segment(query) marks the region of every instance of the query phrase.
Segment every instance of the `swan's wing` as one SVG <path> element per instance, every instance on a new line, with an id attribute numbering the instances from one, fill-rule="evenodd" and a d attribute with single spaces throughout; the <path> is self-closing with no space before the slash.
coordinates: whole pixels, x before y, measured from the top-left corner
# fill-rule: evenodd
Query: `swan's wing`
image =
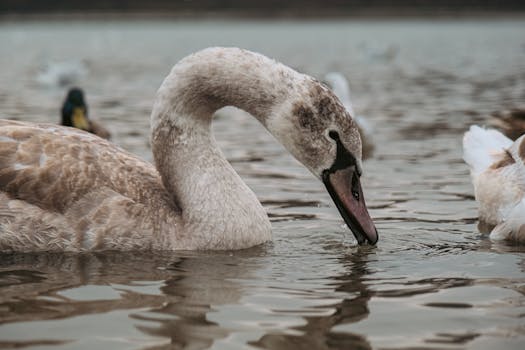
<path id="1" fill-rule="evenodd" d="M 162 190 L 160 178 L 153 166 L 137 158 L 114 145 L 98 137 L 76 129 L 44 124 L 39 125 L 20 122 L 0 120 L 0 191 L 13 199 L 19 199 L 48 211 L 62 213 L 77 201 L 91 192 L 103 187 L 108 188 L 134 201 L 141 202 Z"/>
<path id="2" fill-rule="evenodd" d="M 72 128 L 0 120 L 0 250 L 31 251 L 44 250 L 68 251 L 107 249 L 147 249 L 152 243 L 156 215 L 165 207 L 176 208 L 168 203 L 169 198 L 154 167 L 95 135 Z"/>
<path id="3" fill-rule="evenodd" d="M 512 141 L 498 131 L 491 129 L 486 129 L 473 125 L 465 134 L 463 140 L 463 157 L 465 161 L 470 167 L 471 173 L 474 178 L 491 166 L 496 159 L 508 148 L 512 145 Z"/>

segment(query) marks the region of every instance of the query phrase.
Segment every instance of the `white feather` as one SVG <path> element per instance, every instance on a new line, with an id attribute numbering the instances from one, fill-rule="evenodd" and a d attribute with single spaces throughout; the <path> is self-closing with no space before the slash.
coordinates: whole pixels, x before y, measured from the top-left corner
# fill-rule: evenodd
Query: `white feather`
<path id="1" fill-rule="evenodd" d="M 472 176 L 475 177 L 487 169 L 494 161 L 493 156 L 510 147 L 514 142 L 496 130 L 490 129 L 488 130 L 475 125 L 473 125 L 468 132 L 465 133 L 463 140 L 463 157 L 465 161 L 470 167 Z"/>
<path id="2" fill-rule="evenodd" d="M 504 221 L 499 224 L 492 230 L 490 234 L 490 238 L 495 240 L 514 239 L 518 239 L 517 234 L 524 225 L 525 227 L 525 198 L 524 198 L 505 215 L 506 217 Z"/>

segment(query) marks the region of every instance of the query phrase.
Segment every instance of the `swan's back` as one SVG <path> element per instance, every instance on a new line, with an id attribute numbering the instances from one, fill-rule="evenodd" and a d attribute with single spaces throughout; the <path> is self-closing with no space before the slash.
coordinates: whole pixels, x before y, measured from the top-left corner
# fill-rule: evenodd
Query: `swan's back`
<path id="1" fill-rule="evenodd" d="M 62 212 L 77 199 L 98 188 L 106 187 L 141 203 L 154 192 L 159 190 L 160 179 L 154 167 L 114 145 L 91 134 L 74 129 L 42 124 L 38 125 L 12 121 L 0 121 L 0 190 L 14 198 L 21 199 L 47 210 Z M 140 181 L 141 186 L 150 185 L 139 189 L 134 181 Z"/>
<path id="2" fill-rule="evenodd" d="M 154 167 L 99 137 L 71 128 L 42 124 L 38 125 L 20 122 L 1 120 L 0 125 L 0 231 L 7 233 L 1 235 L 0 245 L 17 250 L 38 250 L 40 245 L 47 250 L 53 250 L 50 240 L 57 240 L 56 250 L 79 250 L 73 245 L 78 244 L 87 250 L 93 247 L 96 237 L 112 234 L 109 223 L 126 229 L 127 223 L 119 221 L 118 217 L 133 217 L 144 208 L 157 207 L 168 200 L 159 176 Z M 21 245 L 25 249 L 15 249 Z M 116 207 L 121 210 L 112 211 Z"/>

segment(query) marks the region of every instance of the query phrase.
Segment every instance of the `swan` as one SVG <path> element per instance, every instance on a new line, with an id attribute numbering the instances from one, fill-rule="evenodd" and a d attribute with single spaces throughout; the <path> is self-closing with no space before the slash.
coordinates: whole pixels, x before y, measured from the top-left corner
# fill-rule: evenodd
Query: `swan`
<path id="1" fill-rule="evenodd" d="M 469 131 L 465 133 L 463 140 L 464 159 L 469 166 L 475 192 L 475 197 L 479 203 L 479 210 L 480 230 L 490 232 L 490 238 L 496 240 L 507 240 L 525 243 L 525 134 L 514 142 L 495 129 L 485 129 L 478 126 L 471 126 Z"/>
<path id="2" fill-rule="evenodd" d="M 373 128 L 365 117 L 355 114 L 351 100 L 351 95 L 348 81 L 342 73 L 336 72 L 330 72 L 325 75 L 324 80 L 325 83 L 330 86 L 334 93 L 339 99 L 343 105 L 354 119 L 357 125 L 361 137 L 362 145 L 362 156 L 364 160 L 372 155 L 375 147 L 373 140 Z"/>
<path id="3" fill-rule="evenodd" d="M 99 123 L 88 118 L 88 108 L 84 98 L 84 93 L 82 89 L 74 87 L 74 88 L 69 89 L 61 110 L 61 124 L 65 126 L 75 127 L 92 133 L 109 140 L 111 136 L 110 132 Z"/>
<path id="4" fill-rule="evenodd" d="M 271 240 L 271 226 L 267 214 L 255 195 L 232 168 L 218 147 L 211 130 L 212 115 L 219 108 L 230 105 L 246 110 L 257 119 L 308 169 L 323 182 L 345 221 L 359 242 L 375 244 L 378 239 L 377 231 L 368 212 L 360 183 L 362 171 L 360 137 L 353 119 L 330 90 L 314 79 L 260 54 L 236 48 L 215 48 L 201 50 L 184 58 L 175 65 L 158 90 L 151 114 L 151 143 L 155 166 L 96 136 L 77 129 L 53 125 L 0 120 L 0 251 L 43 251 L 150 250 L 231 250 L 247 248 Z"/>

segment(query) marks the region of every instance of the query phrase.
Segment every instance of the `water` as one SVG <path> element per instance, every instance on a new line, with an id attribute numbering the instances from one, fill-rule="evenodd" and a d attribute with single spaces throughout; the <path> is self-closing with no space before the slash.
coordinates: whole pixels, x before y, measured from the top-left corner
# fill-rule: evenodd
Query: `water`
<path id="1" fill-rule="evenodd" d="M 188 53 L 212 45 L 240 46 L 264 53 L 302 71 L 320 77 L 335 69 L 349 76 L 356 112 L 366 116 L 375 128 L 376 153 L 365 161 L 363 183 L 366 199 L 381 236 L 377 247 L 357 247 L 321 184 L 283 150 L 256 121 L 232 109 L 219 112 L 213 128 L 224 152 L 267 209 L 275 229 L 273 242 L 252 249 L 230 252 L 198 252 L 59 254 L 0 254 L 0 348 L 115 349 L 370 349 L 522 349 L 525 342 L 525 249 L 491 241 L 477 232 L 476 205 L 467 168 L 461 157 L 461 136 L 471 123 L 485 123 L 490 112 L 520 105 L 525 99 L 525 22 L 520 18 L 489 20 L 405 20 L 316 22 L 126 21 L 36 21 L 0 23 L 0 110 L 1 116 L 41 122 L 56 121 L 65 90 L 40 77 L 46 64 L 79 68 L 73 78 L 86 90 L 91 116 L 103 121 L 113 133 L 115 142 L 150 161 L 148 141 L 149 114 L 156 89 L 173 64 Z"/>

